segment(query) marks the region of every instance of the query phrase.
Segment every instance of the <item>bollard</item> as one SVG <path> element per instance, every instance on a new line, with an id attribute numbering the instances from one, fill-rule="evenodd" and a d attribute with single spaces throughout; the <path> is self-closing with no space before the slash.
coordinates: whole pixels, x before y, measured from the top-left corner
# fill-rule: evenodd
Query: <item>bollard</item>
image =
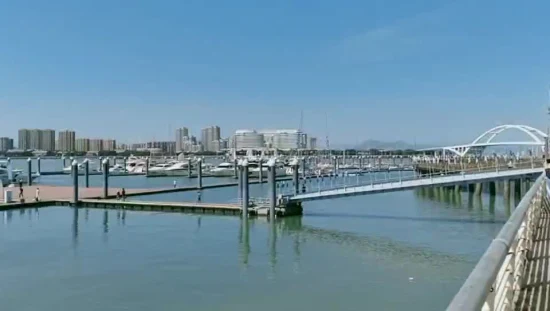
<path id="1" fill-rule="evenodd" d="M 242 192 L 242 207 L 243 217 L 248 217 L 249 197 L 249 193 L 248 166 L 248 162 L 246 159 L 241 162 L 242 168 L 243 185 Z"/>
<path id="2" fill-rule="evenodd" d="M 28 186 L 31 186 L 32 184 L 32 162 L 31 158 L 28 158 L 27 162 L 28 178 Z"/>
<path id="3" fill-rule="evenodd" d="M 202 160 L 200 157 L 197 161 L 197 187 L 198 189 L 202 189 Z"/>
<path id="4" fill-rule="evenodd" d="M 145 173 L 147 177 L 149 174 L 149 161 L 150 163 L 149 157 L 146 157 L 146 171 Z"/>
<path id="5" fill-rule="evenodd" d="M 105 158 L 102 163 L 103 171 L 103 198 L 108 198 L 109 192 L 108 186 L 109 170 L 109 163 L 108 158 Z"/>
<path id="6" fill-rule="evenodd" d="M 277 201 L 276 184 L 276 172 L 275 159 L 270 159 L 267 164 L 268 166 L 268 182 L 270 191 L 269 192 L 270 203 L 269 210 L 269 215 L 270 221 L 273 221 L 275 217 L 275 209 L 277 204 L 276 199 Z"/>
<path id="7" fill-rule="evenodd" d="M 84 167 L 85 173 L 84 171 L 85 177 L 85 187 L 88 188 L 89 188 L 89 161 L 90 160 L 86 159 L 84 161 Z"/>
<path id="8" fill-rule="evenodd" d="M 71 164 L 71 168 L 73 180 L 73 197 L 72 201 L 73 205 L 76 205 L 78 202 L 79 193 L 78 192 L 78 163 L 75 159 Z"/>
<path id="9" fill-rule="evenodd" d="M 41 159 L 39 156 L 37 159 L 37 175 L 39 175 L 40 177 L 41 173 Z"/>

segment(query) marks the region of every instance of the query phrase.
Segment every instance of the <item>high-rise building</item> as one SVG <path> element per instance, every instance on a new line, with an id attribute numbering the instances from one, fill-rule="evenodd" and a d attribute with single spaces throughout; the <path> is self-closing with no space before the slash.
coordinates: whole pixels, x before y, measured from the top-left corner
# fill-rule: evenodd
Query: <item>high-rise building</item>
<path id="1" fill-rule="evenodd" d="M 0 152 L 2 152 L 10 150 L 14 148 L 13 143 L 13 139 L 12 139 L 8 137 L 0 137 Z"/>
<path id="2" fill-rule="evenodd" d="M 59 151 L 66 152 L 70 152 L 75 151 L 75 132 L 70 130 L 63 130 L 65 131 L 60 131 L 58 135 L 59 147 Z"/>
<path id="3" fill-rule="evenodd" d="M 175 139 L 176 145 L 176 152 L 180 152 L 185 150 L 185 143 L 187 139 L 188 141 L 189 136 L 189 132 L 188 128 L 184 127 L 176 129 L 176 141 Z"/>
<path id="4" fill-rule="evenodd" d="M 312 150 L 318 149 L 317 148 L 317 138 L 313 137 L 309 137 L 308 142 L 308 144 L 307 149 Z"/>
<path id="5" fill-rule="evenodd" d="M 27 149 L 36 150 L 41 150 L 41 145 L 42 147 L 41 140 L 41 130 L 37 129 L 32 129 L 30 130 L 29 131 L 29 148 Z"/>
<path id="6" fill-rule="evenodd" d="M 212 126 L 207 128 L 203 128 L 201 131 L 201 142 L 203 146 L 204 151 L 216 151 L 214 145 L 215 147 L 215 141 L 219 141 L 221 137 L 220 132 L 220 127 L 216 126 Z"/>
<path id="7" fill-rule="evenodd" d="M 90 151 L 90 139 L 86 138 L 79 138 L 75 140 L 75 148 L 77 152 L 86 152 Z"/>
<path id="8" fill-rule="evenodd" d="M 115 151 L 116 149 L 116 141 L 113 139 L 105 139 L 107 140 L 103 140 L 103 151 Z"/>
<path id="9" fill-rule="evenodd" d="M 28 129 L 20 129 L 18 132 L 18 149 L 24 150 L 28 150 L 31 149 L 30 146 L 30 130 Z"/>
<path id="10" fill-rule="evenodd" d="M 44 129 L 46 130 L 41 130 L 41 144 L 39 149 L 41 150 L 50 151 L 54 151 L 56 150 L 55 141 L 55 130 L 51 129 Z"/>
<path id="11" fill-rule="evenodd" d="M 96 152 L 103 151 L 103 148 L 104 144 L 102 139 L 90 139 L 89 142 L 89 150 L 87 151 L 92 151 Z"/>

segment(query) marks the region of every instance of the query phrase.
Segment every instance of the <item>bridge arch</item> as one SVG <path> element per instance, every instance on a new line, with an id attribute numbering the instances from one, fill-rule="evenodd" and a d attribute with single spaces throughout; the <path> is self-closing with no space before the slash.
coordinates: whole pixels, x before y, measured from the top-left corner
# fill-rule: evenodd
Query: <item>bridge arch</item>
<path id="1" fill-rule="evenodd" d="M 455 154 L 462 156 L 466 155 L 472 148 L 476 147 L 480 147 L 484 148 L 483 144 L 490 144 L 497 136 L 506 131 L 511 130 L 516 130 L 524 133 L 529 136 L 534 144 L 539 145 L 544 145 L 547 135 L 540 130 L 530 126 L 524 125 L 517 125 L 507 124 L 497 126 L 486 131 L 480 135 L 467 147 L 463 150 L 452 150 Z"/>

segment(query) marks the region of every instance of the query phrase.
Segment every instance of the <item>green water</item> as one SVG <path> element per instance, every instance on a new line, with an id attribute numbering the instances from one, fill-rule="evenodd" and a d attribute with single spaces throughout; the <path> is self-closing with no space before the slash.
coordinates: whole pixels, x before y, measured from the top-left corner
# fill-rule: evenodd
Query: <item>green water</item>
<path id="1" fill-rule="evenodd" d="M 233 216 L 205 216 L 165 213 L 108 211 L 80 208 L 56 207 L 6 212 L 1 212 L 0 237 L 0 310 L 318 310 L 440 310 L 445 308 L 511 212 L 510 205 L 497 198 L 470 199 L 467 195 L 440 198 L 430 194 L 408 191 L 305 203 L 305 216 L 282 219 L 272 225 L 262 218 L 245 221 Z M 236 193 L 234 188 L 205 191 L 203 198 L 222 201 Z M 148 199 L 179 200 L 190 194 L 173 193 Z M 254 191 L 263 192 L 261 186 Z"/>

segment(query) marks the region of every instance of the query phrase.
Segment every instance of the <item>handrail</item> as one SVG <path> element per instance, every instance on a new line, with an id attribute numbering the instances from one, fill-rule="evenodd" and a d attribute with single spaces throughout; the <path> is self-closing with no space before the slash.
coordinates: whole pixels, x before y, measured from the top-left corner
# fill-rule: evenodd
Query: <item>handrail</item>
<path id="1" fill-rule="evenodd" d="M 540 191 L 545 191 L 545 175 L 541 174 L 519 203 L 509 219 L 502 228 L 497 236 L 491 243 L 486 251 L 448 307 L 447 311 L 458 311 L 481 310 L 489 295 L 505 260 L 523 222 L 527 212 L 536 198 Z"/>
<path id="2" fill-rule="evenodd" d="M 449 170 L 445 172 L 422 174 L 411 176 L 400 176 L 375 180 L 371 179 L 370 181 L 362 179 L 361 182 L 341 183 L 336 182 L 335 184 L 325 185 L 320 189 L 311 188 L 305 193 L 312 193 L 343 189 L 347 187 L 357 187 L 370 185 L 375 186 L 383 184 L 398 182 L 398 183 L 413 180 L 425 180 L 438 177 L 452 175 L 459 175 L 457 174 L 467 175 L 481 173 L 485 173 L 518 170 L 524 168 L 542 168 L 542 162 L 528 160 L 530 161 L 518 161 L 513 163 L 515 167 L 511 168 L 508 167 L 508 163 L 497 162 L 492 165 L 484 166 L 479 166 L 474 168 L 470 168 L 455 170 Z M 333 176 L 331 177 L 325 177 L 329 180 L 334 177 L 336 181 L 341 180 L 351 177 L 347 176 L 341 176 L 345 178 L 338 178 Z M 367 171 L 367 173 L 371 174 L 376 172 Z M 310 178 L 314 180 L 321 176 Z M 290 188 L 288 192 L 293 192 Z"/>

